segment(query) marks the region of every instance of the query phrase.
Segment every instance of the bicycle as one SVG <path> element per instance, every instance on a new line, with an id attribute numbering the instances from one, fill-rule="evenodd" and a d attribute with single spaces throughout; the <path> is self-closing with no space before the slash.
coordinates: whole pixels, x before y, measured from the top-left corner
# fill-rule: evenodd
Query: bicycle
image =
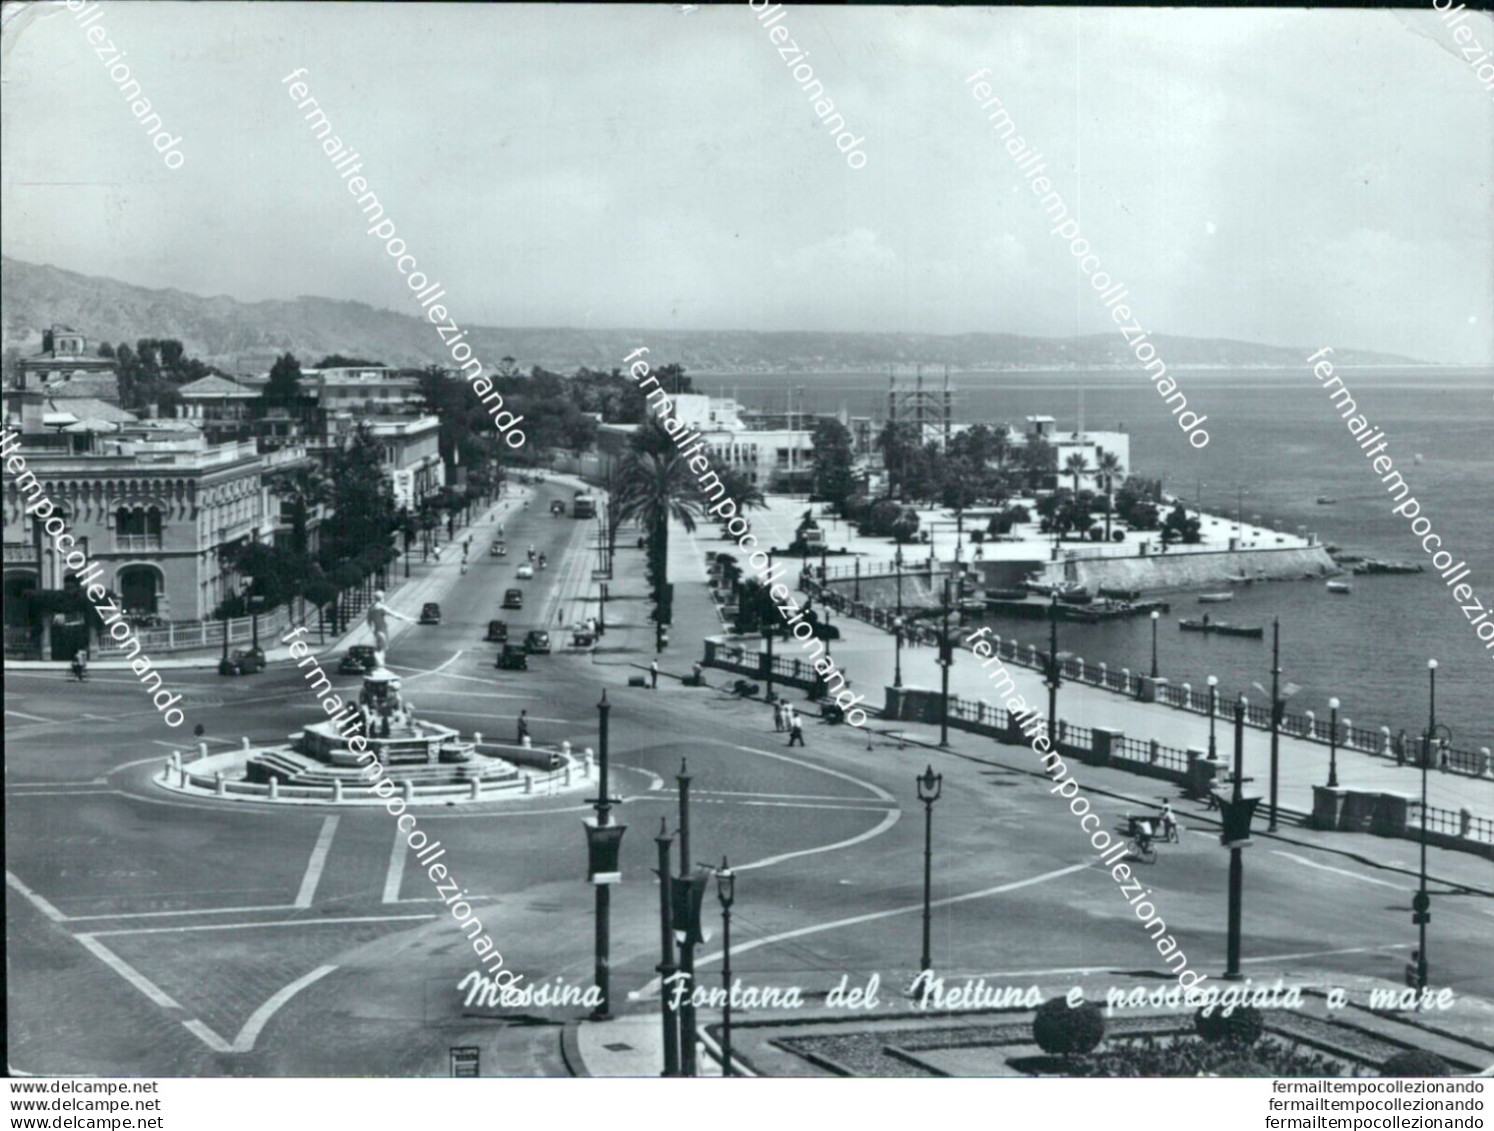
<path id="1" fill-rule="evenodd" d="M 1128 856 L 1145 864 L 1155 864 L 1158 856 L 1154 845 L 1151 819 L 1134 817 L 1128 814 L 1127 818 L 1129 822 L 1127 848 Z"/>

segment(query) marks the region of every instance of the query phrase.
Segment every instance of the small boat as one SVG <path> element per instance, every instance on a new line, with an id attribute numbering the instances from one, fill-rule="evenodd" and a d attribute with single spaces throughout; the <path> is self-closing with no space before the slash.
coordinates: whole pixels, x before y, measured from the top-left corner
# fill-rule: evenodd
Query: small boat
<path id="1" fill-rule="evenodd" d="M 1185 619 L 1179 621 L 1180 630 L 1258 639 L 1262 639 L 1265 628 L 1233 625 L 1226 622 L 1211 622 L 1205 617 L 1202 621 Z"/>
<path id="2" fill-rule="evenodd" d="M 984 614 L 988 608 L 987 601 L 983 598 L 964 598 L 959 603 L 959 610 L 963 613 Z"/>
<path id="3" fill-rule="evenodd" d="M 1336 498 L 1328 496 L 1318 496 L 1316 500 L 1317 505 L 1335 505 L 1338 501 Z"/>
<path id="4" fill-rule="evenodd" d="M 985 601 L 996 600 L 1023 600 L 1028 596 L 1029 590 L 1022 588 L 988 588 L 983 591 Z"/>
<path id="5" fill-rule="evenodd" d="M 1349 582 L 1343 581 L 1329 581 L 1326 586 L 1328 591 L 1335 594 L 1346 595 L 1352 593 L 1352 587 Z"/>
<path id="6" fill-rule="evenodd" d="M 1234 595 L 1232 591 L 1229 592 L 1221 592 L 1201 594 L 1198 597 L 1198 603 L 1220 603 L 1232 601 Z"/>
<path id="7" fill-rule="evenodd" d="M 1107 586 L 1099 586 L 1097 595 L 1102 598 L 1126 601 L 1134 601 L 1139 600 L 1142 594 L 1142 590 Z"/>
<path id="8" fill-rule="evenodd" d="M 1087 605 L 1093 602 L 1094 597 L 1085 586 L 1069 584 L 1062 587 L 1057 591 L 1057 598 L 1060 603 L 1078 605 Z"/>
<path id="9" fill-rule="evenodd" d="M 1408 574 L 1424 572 L 1424 566 L 1420 563 L 1413 563 L 1367 559 L 1353 569 L 1354 574 Z"/>

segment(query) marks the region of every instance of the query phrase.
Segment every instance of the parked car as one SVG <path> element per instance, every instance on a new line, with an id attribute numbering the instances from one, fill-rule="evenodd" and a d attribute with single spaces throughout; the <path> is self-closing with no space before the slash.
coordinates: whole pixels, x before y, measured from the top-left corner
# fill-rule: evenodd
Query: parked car
<path id="1" fill-rule="evenodd" d="M 374 670 L 376 664 L 375 649 L 368 645 L 354 645 L 349 648 L 339 663 L 338 670 L 340 674 L 361 675 L 366 674 Z"/>
<path id="2" fill-rule="evenodd" d="M 508 639 L 508 627 L 506 622 L 498 619 L 489 620 L 485 640 L 489 642 L 506 643 Z"/>
<path id="3" fill-rule="evenodd" d="M 511 588 L 506 590 L 502 605 L 503 609 L 521 609 L 523 606 L 523 595 L 521 590 L 517 588 Z"/>
<path id="4" fill-rule="evenodd" d="M 528 670 L 527 655 L 522 647 L 512 644 L 505 644 L 499 651 L 495 665 L 498 669 L 509 670 Z"/>
<path id="5" fill-rule="evenodd" d="M 551 645 L 549 632 L 541 630 L 531 630 L 526 634 L 524 646 L 526 651 L 531 654 L 551 654 Z"/>
<path id="6" fill-rule="evenodd" d="M 526 562 L 519 565 L 516 574 L 517 578 L 522 579 L 532 579 L 534 575 L 534 567 L 530 564 Z"/>
<path id="7" fill-rule="evenodd" d="M 427 602 L 422 607 L 418 622 L 423 625 L 439 625 L 441 621 L 441 609 L 439 604 L 435 602 Z"/>
<path id="8" fill-rule="evenodd" d="M 494 541 L 490 546 L 490 556 L 503 557 L 507 555 L 507 550 L 506 543 L 499 541 Z"/>
<path id="9" fill-rule="evenodd" d="M 218 666 L 219 675 L 239 675 L 256 673 L 265 669 L 266 663 L 264 653 L 257 649 L 235 649 L 229 656 L 221 660 Z"/>

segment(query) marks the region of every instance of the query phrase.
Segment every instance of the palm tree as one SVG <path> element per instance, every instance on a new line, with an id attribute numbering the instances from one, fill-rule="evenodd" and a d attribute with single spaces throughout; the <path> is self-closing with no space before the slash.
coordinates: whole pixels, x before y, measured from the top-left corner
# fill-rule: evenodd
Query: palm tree
<path id="1" fill-rule="evenodd" d="M 737 469 L 717 467 L 717 472 L 719 479 L 726 489 L 726 497 L 735 500 L 739 514 L 753 508 L 765 509 L 767 505 L 763 491 L 746 473 Z"/>
<path id="2" fill-rule="evenodd" d="M 655 578 L 655 604 L 662 600 L 667 582 L 668 525 L 671 518 L 680 522 L 688 532 L 693 532 L 704 508 L 698 485 L 685 460 L 675 449 L 666 452 L 634 451 L 627 456 L 620 468 L 618 493 L 613 498 L 621 521 L 636 520 L 646 529 L 658 568 Z"/>
<path id="3" fill-rule="evenodd" d="M 1114 480 L 1124 477 L 1119 457 L 1113 452 L 1099 450 L 1097 457 L 1097 477 L 1104 485 L 1106 492 L 1106 507 L 1105 540 L 1110 541 L 1113 504 L 1113 492 Z"/>
<path id="4" fill-rule="evenodd" d="M 268 484 L 271 494 L 292 504 L 292 547 L 297 554 L 306 554 L 308 538 L 308 516 L 311 509 L 331 501 L 330 484 L 315 465 L 305 464 L 274 472 L 269 478 Z"/>
<path id="5" fill-rule="evenodd" d="M 1071 454 L 1065 462 L 1063 468 L 1064 473 L 1072 475 L 1074 479 L 1074 496 L 1077 501 L 1080 489 L 1080 477 L 1089 470 L 1083 453 L 1075 451 Z"/>

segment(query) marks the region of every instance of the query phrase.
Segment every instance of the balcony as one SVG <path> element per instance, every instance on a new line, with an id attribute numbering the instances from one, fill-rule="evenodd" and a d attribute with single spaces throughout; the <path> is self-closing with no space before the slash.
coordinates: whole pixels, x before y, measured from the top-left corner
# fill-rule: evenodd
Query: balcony
<path id="1" fill-rule="evenodd" d="M 36 551 L 34 545 L 27 543 L 8 543 L 3 544 L 3 564 L 36 564 Z"/>
<path id="2" fill-rule="evenodd" d="M 117 552 L 133 552 L 158 551 L 162 549 L 162 534 L 116 534 L 115 539 L 115 547 Z"/>

